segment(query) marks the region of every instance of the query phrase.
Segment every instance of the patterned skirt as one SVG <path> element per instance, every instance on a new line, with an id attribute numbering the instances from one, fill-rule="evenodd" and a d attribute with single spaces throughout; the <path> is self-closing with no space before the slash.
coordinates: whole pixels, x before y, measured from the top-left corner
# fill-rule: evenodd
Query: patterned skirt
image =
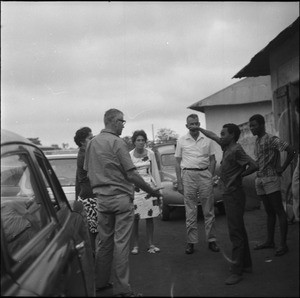
<path id="1" fill-rule="evenodd" d="M 97 209 L 96 198 L 86 198 L 78 197 L 78 201 L 80 201 L 84 206 L 85 211 L 87 215 L 87 219 L 89 230 L 92 233 L 96 233 L 98 232 L 97 227 Z"/>

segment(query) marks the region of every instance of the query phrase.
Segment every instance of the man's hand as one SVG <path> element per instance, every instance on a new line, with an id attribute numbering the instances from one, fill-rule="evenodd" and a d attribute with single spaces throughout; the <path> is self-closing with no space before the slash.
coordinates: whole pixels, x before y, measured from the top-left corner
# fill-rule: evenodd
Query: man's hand
<path id="1" fill-rule="evenodd" d="M 147 199 L 151 197 L 157 197 L 159 200 L 159 198 L 161 195 L 161 194 L 160 190 L 164 188 L 162 187 L 157 187 L 153 188 L 153 191 L 146 196 L 146 200 Z"/>
<path id="2" fill-rule="evenodd" d="M 182 182 L 177 182 L 177 189 L 179 193 L 184 194 L 183 187 L 183 186 Z"/>

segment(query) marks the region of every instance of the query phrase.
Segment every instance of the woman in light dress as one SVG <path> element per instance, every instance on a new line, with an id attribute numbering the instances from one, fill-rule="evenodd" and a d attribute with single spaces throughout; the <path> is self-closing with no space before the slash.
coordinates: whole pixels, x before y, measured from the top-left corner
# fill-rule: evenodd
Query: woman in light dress
<path id="1" fill-rule="evenodd" d="M 134 199 L 135 215 L 133 230 L 133 248 L 131 252 L 133 254 L 138 254 L 139 250 L 138 239 L 139 241 L 139 219 L 146 219 L 146 233 L 148 244 L 148 253 L 156 253 L 161 250 L 153 244 L 154 224 L 153 218 L 158 216 L 160 213 L 160 203 L 158 199 L 153 197 L 148 198 L 147 193 L 146 193 L 140 189 L 135 189 Z M 133 133 L 132 142 L 135 147 L 130 153 L 131 158 L 137 170 L 144 180 L 153 187 L 161 187 L 161 180 L 155 156 L 153 151 L 145 147 L 147 140 L 147 136 L 144 130 L 138 130 Z"/>

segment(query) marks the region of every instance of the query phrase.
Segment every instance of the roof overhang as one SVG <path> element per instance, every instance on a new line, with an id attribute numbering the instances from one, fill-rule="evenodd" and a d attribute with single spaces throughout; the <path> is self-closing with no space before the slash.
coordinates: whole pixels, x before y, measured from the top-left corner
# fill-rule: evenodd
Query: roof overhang
<path id="1" fill-rule="evenodd" d="M 218 107 L 225 106 L 223 107 L 230 108 L 230 106 L 234 106 L 255 104 L 259 104 L 269 102 L 271 102 L 271 100 L 261 100 L 263 101 L 251 102 L 246 103 L 228 104 L 219 104 L 211 105 L 199 106 L 199 104 L 198 102 L 188 107 L 190 109 L 198 111 L 204 113 L 206 112 L 207 108 Z"/>
<path id="2" fill-rule="evenodd" d="M 271 51 L 279 46 L 286 41 L 286 40 L 297 32 L 299 32 L 299 16 L 290 26 L 285 29 L 276 37 L 263 49 L 252 58 L 249 64 L 248 64 L 232 77 L 234 78 L 251 77 L 270 75 L 270 64 L 269 59 Z"/>

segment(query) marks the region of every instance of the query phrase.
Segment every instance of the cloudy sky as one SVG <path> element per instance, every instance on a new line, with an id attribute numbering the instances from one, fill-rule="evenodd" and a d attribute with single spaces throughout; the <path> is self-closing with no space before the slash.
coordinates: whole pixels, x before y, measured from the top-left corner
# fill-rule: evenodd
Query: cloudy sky
<path id="1" fill-rule="evenodd" d="M 110 108 L 117 108 L 124 112 L 127 121 L 122 136 L 131 136 L 135 129 L 144 129 L 151 140 L 159 128 L 169 128 L 179 135 L 186 134 L 185 121 L 187 115 L 196 112 L 186 108 L 197 101 L 205 98 L 238 81 L 231 78 L 250 61 L 252 57 L 264 47 L 299 16 L 299 2 L 200 2 L 1 2 L 1 126 L 27 137 L 39 137 L 43 145 L 69 143 L 70 147 L 76 147 L 73 138 L 75 131 L 83 126 L 89 126 L 96 135 L 103 127 L 103 113 Z M 204 127 L 205 123 L 205 115 L 196 111 Z"/>

